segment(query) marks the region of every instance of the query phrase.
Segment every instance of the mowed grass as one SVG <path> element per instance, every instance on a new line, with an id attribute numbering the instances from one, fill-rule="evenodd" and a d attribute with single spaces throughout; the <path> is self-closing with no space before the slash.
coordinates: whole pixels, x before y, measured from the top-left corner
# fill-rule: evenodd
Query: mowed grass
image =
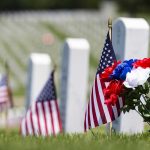
<path id="1" fill-rule="evenodd" d="M 41 137 L 23 137 L 19 135 L 17 130 L 1 130 L 0 133 L 0 150 L 5 149 L 26 150 L 26 149 L 33 150 L 41 150 L 39 149 L 46 150 L 52 150 L 50 149 L 57 150 L 86 150 L 124 150 L 128 149 L 139 150 L 149 150 L 150 148 L 150 133 L 147 132 L 142 134 L 129 136 L 125 135 L 118 135 L 114 134 L 110 136 L 105 134 L 104 130 L 100 128 L 92 131 L 93 132 L 89 131 L 88 133 L 80 134 L 61 134 L 55 137 L 49 137 L 45 138 Z"/>

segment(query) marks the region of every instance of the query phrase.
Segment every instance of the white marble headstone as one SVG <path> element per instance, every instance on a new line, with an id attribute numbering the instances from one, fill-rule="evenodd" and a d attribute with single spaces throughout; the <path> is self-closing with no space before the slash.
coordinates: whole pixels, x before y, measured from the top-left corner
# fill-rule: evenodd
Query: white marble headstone
<path id="1" fill-rule="evenodd" d="M 32 53 L 30 56 L 29 61 L 28 72 L 27 89 L 27 94 L 26 105 L 26 109 L 35 101 L 43 87 L 49 76 L 51 71 L 51 59 L 49 55 L 48 54 L 38 53 Z"/>
<path id="2" fill-rule="evenodd" d="M 139 18 L 119 18 L 114 22 L 112 30 L 112 37 L 113 47 L 115 51 L 117 58 L 117 59 L 121 60 L 135 58 L 141 59 L 142 58 L 148 57 L 149 34 L 149 26 L 145 19 Z M 115 121 L 113 122 L 112 126 L 115 131 L 123 133 L 127 133 L 131 134 L 140 133 L 143 131 L 144 124 L 142 119 L 137 112 L 133 111 L 129 111 L 131 112 L 124 114 L 122 113 L 120 117 Z"/>
<path id="3" fill-rule="evenodd" d="M 83 132 L 84 130 L 84 118 L 85 112 L 86 100 L 88 81 L 88 77 L 89 57 L 89 44 L 86 39 L 67 38 L 64 44 L 64 47 L 62 63 L 61 85 L 61 114 L 63 122 L 63 125 L 65 132 L 70 133 L 76 133 Z"/>

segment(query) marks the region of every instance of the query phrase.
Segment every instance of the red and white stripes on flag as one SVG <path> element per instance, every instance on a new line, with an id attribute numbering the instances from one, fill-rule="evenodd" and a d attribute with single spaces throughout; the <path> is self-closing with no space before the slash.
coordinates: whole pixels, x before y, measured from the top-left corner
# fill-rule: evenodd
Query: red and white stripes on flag
<path id="1" fill-rule="evenodd" d="M 105 80 L 100 77 L 105 68 L 112 65 L 116 59 L 116 58 L 112 45 L 109 35 L 109 33 L 108 32 L 107 36 L 102 53 L 102 54 L 98 67 L 94 82 L 91 93 L 89 102 L 86 110 L 84 124 L 84 130 L 86 131 L 89 129 L 94 128 L 100 125 L 114 121 L 120 114 L 120 108 L 124 105 L 124 101 L 122 98 L 118 98 L 116 105 L 112 106 L 104 104 L 105 99 L 104 96 L 104 90 L 107 86 L 109 81 Z"/>
<path id="2" fill-rule="evenodd" d="M 55 135 L 62 131 L 61 121 L 59 112 L 58 107 L 57 101 L 55 100 L 50 100 L 52 101 L 34 102 L 36 103 L 31 106 L 33 107 L 30 107 L 25 117 L 22 121 L 21 126 L 21 131 L 22 135 L 26 136 L 29 135 L 34 135 L 38 136 L 39 135 L 46 136 L 51 135 Z"/>
<path id="3" fill-rule="evenodd" d="M 7 82 L 7 76 L 6 75 L 2 75 L 0 81 L 0 112 L 8 109 L 9 105 L 9 98 L 10 100 L 9 96 Z"/>
<path id="4" fill-rule="evenodd" d="M 112 106 L 104 104 L 105 99 L 104 96 L 103 90 L 107 87 L 108 82 L 104 81 L 100 78 L 100 75 L 97 75 L 95 79 L 94 85 L 93 85 L 91 94 L 89 104 L 88 102 L 87 110 L 85 114 L 84 128 L 86 132 L 89 129 L 97 127 L 97 126 L 111 122 L 118 118 L 118 117 L 120 114 L 120 108 L 122 108 L 124 102 L 122 98 L 119 98 L 116 104 L 117 105 Z"/>

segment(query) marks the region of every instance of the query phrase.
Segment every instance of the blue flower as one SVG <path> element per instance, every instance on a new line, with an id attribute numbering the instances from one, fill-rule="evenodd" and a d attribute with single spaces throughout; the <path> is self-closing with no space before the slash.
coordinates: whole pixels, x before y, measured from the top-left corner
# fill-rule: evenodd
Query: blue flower
<path id="1" fill-rule="evenodd" d="M 126 78 L 126 74 L 129 72 L 131 72 L 131 68 L 129 67 L 124 67 L 124 68 L 121 73 L 119 77 L 121 80 L 125 80 Z"/>
<path id="2" fill-rule="evenodd" d="M 110 76 L 111 79 L 116 79 L 121 80 L 119 79 L 124 80 L 126 79 L 126 75 L 129 71 L 130 73 L 133 67 L 132 64 L 136 61 L 138 60 L 136 59 L 129 59 L 131 60 L 126 60 L 124 61 L 115 68 L 113 72 Z"/>
<path id="3" fill-rule="evenodd" d="M 131 68 L 133 67 L 132 64 L 138 60 L 136 59 L 129 59 L 131 60 L 127 60 L 123 61 L 123 63 L 127 63 Z"/>

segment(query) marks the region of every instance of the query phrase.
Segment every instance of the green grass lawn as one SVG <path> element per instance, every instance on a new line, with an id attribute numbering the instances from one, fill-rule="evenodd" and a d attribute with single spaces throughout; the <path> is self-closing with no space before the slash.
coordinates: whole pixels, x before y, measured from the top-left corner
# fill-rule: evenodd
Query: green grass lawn
<path id="1" fill-rule="evenodd" d="M 65 150 L 79 150 L 83 149 L 88 150 L 106 150 L 104 149 L 111 150 L 124 150 L 128 149 L 139 150 L 149 150 L 150 148 L 150 133 L 145 133 L 137 135 L 130 136 L 124 135 L 116 135 L 108 136 L 105 134 L 103 129 L 98 129 L 93 131 L 93 132 L 89 131 L 88 133 L 82 134 L 76 134 L 66 135 L 62 134 L 57 136 L 58 137 L 50 137 L 46 138 L 40 137 L 24 137 L 20 136 L 16 130 L 12 130 L 8 129 L 10 130 L 1 130 L 0 133 L 0 150 L 5 149 L 12 149 L 21 150 L 32 149 L 39 150 L 37 149 L 48 150 L 52 150 L 50 149 L 58 150 L 56 149 Z"/>

